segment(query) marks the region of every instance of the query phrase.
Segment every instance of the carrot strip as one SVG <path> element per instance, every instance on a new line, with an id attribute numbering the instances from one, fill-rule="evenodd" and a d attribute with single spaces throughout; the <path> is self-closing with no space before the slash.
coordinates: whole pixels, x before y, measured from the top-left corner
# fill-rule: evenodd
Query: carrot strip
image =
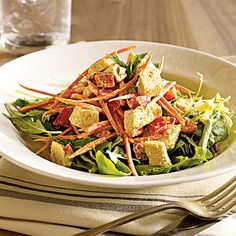
<path id="1" fill-rule="evenodd" d="M 107 136 L 108 137 L 103 137 L 93 141 L 87 144 L 81 148 L 79 149 L 71 155 L 68 157 L 71 159 L 77 156 L 85 153 L 93 149 L 97 146 L 112 138 L 116 137 L 118 135 L 115 133 L 113 133 Z"/>
<path id="2" fill-rule="evenodd" d="M 108 54 L 102 58 L 106 59 L 114 55 L 115 55 L 128 51 L 133 49 L 137 47 L 135 45 L 131 45 L 131 46 L 124 48 L 118 50 Z"/>
<path id="3" fill-rule="evenodd" d="M 151 106 L 164 96 L 175 84 L 175 82 L 168 82 L 165 87 L 163 91 L 162 91 L 160 95 L 154 98 L 148 103 L 147 107 L 150 107 Z"/>
<path id="4" fill-rule="evenodd" d="M 46 105 L 54 102 L 54 98 L 50 99 L 49 99 L 45 101 L 44 101 L 34 104 L 30 105 L 17 109 L 19 113 L 20 112 L 22 113 L 36 108 L 40 108 Z"/>
<path id="5" fill-rule="evenodd" d="M 112 126 L 108 124 L 108 125 L 100 127 L 97 128 L 88 132 L 85 132 L 78 135 L 77 138 L 83 138 L 93 134 L 100 133 L 98 132 L 110 130 L 112 129 Z"/>
<path id="6" fill-rule="evenodd" d="M 117 115 L 121 118 L 120 119 L 124 121 L 124 111 L 120 108 L 119 107 L 116 111 Z"/>
<path id="7" fill-rule="evenodd" d="M 115 131 L 118 136 L 120 133 L 119 129 L 116 123 L 113 118 L 107 105 L 102 99 L 100 102 L 102 108 L 110 123 Z"/>
<path id="8" fill-rule="evenodd" d="M 87 99 L 79 100 L 80 103 L 88 102 L 88 103 L 92 101 L 97 101 L 106 100 L 110 99 L 114 97 L 118 94 L 119 94 L 120 91 L 123 91 L 132 86 L 136 80 L 136 78 L 134 78 L 127 83 L 121 88 L 115 90 L 110 93 L 105 95 L 99 96 L 93 98 Z M 58 97 L 55 97 L 55 99 L 58 99 Z"/>
<path id="9" fill-rule="evenodd" d="M 35 154 L 37 154 L 37 155 L 44 151 L 45 150 L 49 148 L 52 142 L 53 141 L 50 141 L 48 142 L 38 150 Z"/>
<path id="10" fill-rule="evenodd" d="M 30 88 L 26 86 L 19 83 L 20 86 L 25 89 L 31 91 L 42 94 L 52 96 L 56 96 L 56 94 L 54 94 L 43 91 L 32 88 Z"/>
<path id="11" fill-rule="evenodd" d="M 129 140 L 127 135 L 125 134 L 123 137 L 124 142 L 125 146 L 126 154 L 128 165 L 131 171 L 133 176 L 138 176 L 138 174 L 136 170 L 133 162 L 132 157 L 131 149 Z"/>
<path id="12" fill-rule="evenodd" d="M 73 99 L 78 100 L 82 100 L 87 99 L 87 98 L 79 94 L 72 94 L 70 98 Z M 91 101 L 87 103 L 90 103 L 98 107 L 100 107 L 100 104 L 98 102 L 94 101 Z"/>
<path id="13" fill-rule="evenodd" d="M 124 126 L 123 122 L 120 118 L 116 112 L 114 112 L 113 115 L 114 119 L 116 123 L 120 134 L 124 135 L 125 134 L 124 127 L 122 126 Z"/>
<path id="14" fill-rule="evenodd" d="M 76 135 L 79 135 L 80 134 L 76 126 L 75 126 L 71 124 L 71 127 Z"/>
<path id="15" fill-rule="evenodd" d="M 161 97 L 158 101 L 158 104 L 161 106 L 168 112 L 175 117 L 176 117 L 177 120 L 182 124 L 186 123 L 185 122 L 184 118 L 179 114 L 173 106 L 171 106 L 171 105 L 166 99 L 162 97 L 162 99 Z"/>
<path id="16" fill-rule="evenodd" d="M 148 64 L 151 59 L 151 54 L 147 59 L 145 63 L 140 67 L 140 71 L 141 71 L 145 70 Z"/>
<path id="17" fill-rule="evenodd" d="M 138 95 L 136 94 L 125 94 L 127 95 L 123 95 L 115 98 L 110 99 L 109 102 L 115 101 L 118 100 L 124 100 L 136 97 Z"/>
<path id="18" fill-rule="evenodd" d="M 70 99 L 58 97 L 55 97 L 55 99 L 63 103 L 72 105 L 77 106 L 79 106 L 86 109 L 91 109 L 91 108 L 100 112 L 102 112 L 102 109 L 99 107 L 95 106 L 91 104 L 82 103 L 81 101 Z"/>
<path id="19" fill-rule="evenodd" d="M 57 136 L 62 136 L 70 132 L 72 129 L 70 126 L 69 128 L 68 128 L 65 130 L 60 134 Z"/>
<path id="20" fill-rule="evenodd" d="M 196 93 L 195 92 L 185 87 L 178 84 L 175 84 L 175 88 L 185 93 L 192 94 Z"/>
<path id="21" fill-rule="evenodd" d="M 87 127 L 83 129 L 83 131 L 88 132 L 90 132 L 101 127 L 106 126 L 110 124 L 109 120 L 104 120 L 106 121 L 100 121 L 102 122 L 95 123 L 90 126 Z"/>

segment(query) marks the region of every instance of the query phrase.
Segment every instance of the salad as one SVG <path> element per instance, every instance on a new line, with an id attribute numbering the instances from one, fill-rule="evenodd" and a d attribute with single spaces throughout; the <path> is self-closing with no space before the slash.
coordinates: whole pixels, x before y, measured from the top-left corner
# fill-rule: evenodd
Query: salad
<path id="1" fill-rule="evenodd" d="M 223 151 L 223 141 L 228 137 L 232 124 L 232 113 L 226 105 L 230 98 L 223 98 L 218 92 L 212 99 L 204 99 L 200 94 L 204 76 L 198 73 L 200 80 L 199 90 L 195 92 L 175 82 L 164 79 L 161 74 L 164 62 L 164 56 L 158 64 L 152 63 L 150 53 L 135 54 L 133 50 L 136 46 L 130 46 L 108 54 L 91 65 L 69 86 L 56 94 L 27 87 L 21 84 L 19 85 L 27 90 L 44 95 L 43 97 L 19 98 L 12 104 L 5 104 L 8 114 L 4 114 L 12 123 L 25 140 L 31 140 L 34 147 L 41 146 L 34 152 L 57 164 L 70 168 L 86 172 L 118 176 L 154 175 L 176 171 L 200 165 L 210 160 Z M 129 51 L 129 55 L 125 61 L 120 59 L 119 54 Z"/>

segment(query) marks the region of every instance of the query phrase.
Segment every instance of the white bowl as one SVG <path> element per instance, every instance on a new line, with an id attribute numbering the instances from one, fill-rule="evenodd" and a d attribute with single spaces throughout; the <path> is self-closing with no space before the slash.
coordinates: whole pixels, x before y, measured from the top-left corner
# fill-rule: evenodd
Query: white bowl
<path id="1" fill-rule="evenodd" d="M 236 102 L 236 65 L 211 55 L 194 50 L 170 45 L 147 42 L 127 41 L 100 41 L 98 42 L 80 43 L 41 51 L 24 56 L 8 63 L 0 68 L 0 113 L 6 113 L 3 103 L 12 102 L 19 96 L 15 91 L 20 88 L 18 84 L 20 82 L 31 87 L 51 92 L 58 92 L 63 88 L 62 81 L 67 84 L 75 79 L 79 73 L 85 69 L 92 63 L 107 53 L 133 44 L 137 45 L 136 52 L 153 52 L 153 62 L 159 62 L 162 56 L 165 56 L 165 62 L 162 77 L 173 80 L 177 80 L 181 84 L 187 86 L 191 89 L 196 89 L 199 82 L 196 73 L 198 71 L 204 75 L 204 84 L 202 93 L 206 97 L 213 97 L 218 90 L 224 96 L 231 96 L 230 107 L 234 109 Z M 2 115 L 0 115 L 0 153 L 9 160 L 18 165 L 32 171 L 52 177 L 88 185 L 116 188 L 141 188 L 147 186 L 166 185 L 194 181 L 219 175 L 231 170 L 236 169 L 236 131 L 235 124 L 233 127 L 233 131 L 228 139 L 229 147 L 221 154 L 212 160 L 200 166 L 171 173 L 152 176 L 124 177 L 114 177 L 87 173 L 60 166 L 44 159 L 36 155 L 28 149 L 12 124 Z"/>

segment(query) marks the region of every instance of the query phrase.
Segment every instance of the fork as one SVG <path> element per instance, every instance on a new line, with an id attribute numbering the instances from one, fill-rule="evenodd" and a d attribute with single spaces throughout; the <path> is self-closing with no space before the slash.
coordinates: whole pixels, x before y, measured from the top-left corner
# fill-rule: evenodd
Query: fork
<path id="1" fill-rule="evenodd" d="M 152 214 L 157 213 L 169 209 L 179 209 L 187 211 L 190 214 L 198 218 L 205 219 L 205 220 L 220 219 L 231 210 L 236 203 L 236 176 L 235 176 L 227 182 L 222 186 L 217 189 L 210 194 L 197 200 L 191 201 L 173 201 L 166 204 L 161 205 L 148 208 L 138 211 L 115 220 L 99 226 L 91 229 L 89 229 L 81 233 L 75 235 L 77 236 L 94 236 L 108 231 L 114 228 L 130 222 Z"/>

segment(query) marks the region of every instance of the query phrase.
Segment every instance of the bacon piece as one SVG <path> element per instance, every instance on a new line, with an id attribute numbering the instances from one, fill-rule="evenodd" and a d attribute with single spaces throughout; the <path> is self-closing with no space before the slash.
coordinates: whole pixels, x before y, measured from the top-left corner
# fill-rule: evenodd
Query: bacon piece
<path id="1" fill-rule="evenodd" d="M 167 127 L 167 124 L 161 116 L 157 118 L 148 125 L 147 128 L 152 136 L 156 136 L 166 131 Z"/>
<path id="2" fill-rule="evenodd" d="M 55 125 L 67 127 L 71 126 L 70 125 L 70 123 L 69 118 L 73 110 L 72 108 L 68 108 L 66 107 L 62 109 L 62 110 L 57 117 L 53 123 Z"/>
<path id="3" fill-rule="evenodd" d="M 172 87 L 170 90 L 165 93 L 163 97 L 168 101 L 174 100 L 177 96 L 176 90 L 175 87 Z"/>
<path id="4" fill-rule="evenodd" d="M 113 74 L 109 73 L 99 72 L 101 73 L 96 73 L 95 76 L 95 80 L 97 87 L 104 88 L 114 88 L 115 86 L 115 78 Z"/>
<path id="5" fill-rule="evenodd" d="M 73 149 L 72 148 L 68 143 L 63 149 L 66 155 L 67 154 L 72 154 L 73 153 Z"/>
<path id="6" fill-rule="evenodd" d="M 141 105 L 145 106 L 150 102 L 151 98 L 150 96 L 137 96 L 133 98 L 132 98 L 127 101 L 128 106 L 132 109 L 136 109 L 135 108 Z"/>
<path id="7" fill-rule="evenodd" d="M 194 124 L 193 121 L 192 121 L 188 119 L 187 120 L 186 118 L 185 123 L 184 125 L 181 125 L 181 132 L 184 133 L 192 133 L 197 131 L 198 129 L 197 125 Z"/>

